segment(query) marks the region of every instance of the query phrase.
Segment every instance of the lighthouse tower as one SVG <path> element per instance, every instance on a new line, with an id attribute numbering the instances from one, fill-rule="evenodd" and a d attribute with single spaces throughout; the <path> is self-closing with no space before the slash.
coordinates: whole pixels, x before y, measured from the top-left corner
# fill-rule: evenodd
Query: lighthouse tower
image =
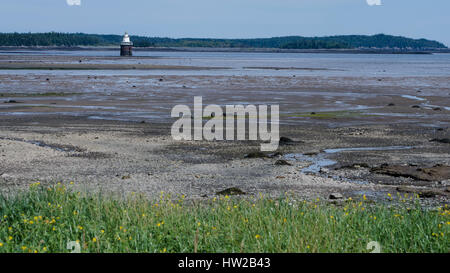
<path id="1" fill-rule="evenodd" d="M 131 41 L 129 36 L 127 32 L 126 32 L 121 43 L 121 56 L 132 56 L 132 52 L 133 44 Z"/>

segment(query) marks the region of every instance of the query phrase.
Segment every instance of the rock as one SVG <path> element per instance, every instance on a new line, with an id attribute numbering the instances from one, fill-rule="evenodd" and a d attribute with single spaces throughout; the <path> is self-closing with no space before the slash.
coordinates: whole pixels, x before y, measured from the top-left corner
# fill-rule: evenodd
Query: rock
<path id="1" fill-rule="evenodd" d="M 449 138 L 445 138 L 439 139 L 435 138 L 437 139 L 433 139 L 429 141 L 432 142 L 437 142 L 441 143 L 450 144 L 450 140 Z"/>
<path id="2" fill-rule="evenodd" d="M 415 166 L 403 165 L 395 165 L 383 164 L 379 167 L 369 170 L 373 173 L 388 175 L 396 177 L 402 177 L 411 178 L 416 180 L 429 181 L 427 182 L 440 181 L 450 179 L 450 166 L 442 165 L 436 165 L 432 167 L 423 167 L 419 168 Z"/>
<path id="3" fill-rule="evenodd" d="M 251 153 L 250 153 L 246 155 L 245 154 L 245 158 L 266 158 L 270 157 L 266 154 L 262 152 L 253 152 Z"/>
<path id="4" fill-rule="evenodd" d="M 287 177 L 283 176 L 277 176 L 276 179 L 285 179 Z"/>
<path id="5" fill-rule="evenodd" d="M 319 152 L 317 151 L 310 151 L 312 152 L 308 152 L 304 153 L 304 155 L 309 156 L 314 156 L 319 154 Z"/>
<path id="6" fill-rule="evenodd" d="M 279 144 L 282 145 L 293 145 L 299 141 L 295 141 L 290 138 L 286 137 L 280 137 Z"/>
<path id="7" fill-rule="evenodd" d="M 438 189 L 434 189 L 424 188 L 426 189 L 420 188 L 416 188 L 404 186 L 397 187 L 397 189 L 398 192 L 407 193 L 411 193 L 419 195 L 419 197 L 424 198 L 432 198 L 437 196 L 435 195 L 444 195 L 444 196 L 448 195 L 446 192 Z"/>
<path id="8" fill-rule="evenodd" d="M 340 169 L 353 169 L 366 168 L 370 168 L 370 166 L 366 163 L 353 163 L 355 164 L 347 165 L 343 165 L 338 168 Z"/>
<path id="9" fill-rule="evenodd" d="M 344 198 L 342 194 L 338 193 L 332 193 L 329 195 L 329 199 L 334 200 L 342 199 Z"/>
<path id="10" fill-rule="evenodd" d="M 228 188 L 224 190 L 220 191 L 215 194 L 220 195 L 230 195 L 228 196 L 237 195 L 246 195 L 246 193 L 240 189 L 235 187 L 231 187 L 233 188 Z"/>
<path id="11" fill-rule="evenodd" d="M 292 164 L 285 160 L 277 160 L 275 163 L 275 165 L 286 166 L 292 166 Z"/>
<path id="12" fill-rule="evenodd" d="M 122 176 L 121 180 L 122 178 L 122 180 L 131 179 L 131 176 L 129 175 L 124 175 L 126 176 Z"/>
<path id="13" fill-rule="evenodd" d="M 280 142 L 295 142 L 293 140 L 287 137 L 280 137 Z"/>
<path id="14" fill-rule="evenodd" d="M 279 152 L 274 152 L 276 153 L 268 154 L 269 159 L 270 158 L 277 158 L 282 156 L 283 154 Z"/>

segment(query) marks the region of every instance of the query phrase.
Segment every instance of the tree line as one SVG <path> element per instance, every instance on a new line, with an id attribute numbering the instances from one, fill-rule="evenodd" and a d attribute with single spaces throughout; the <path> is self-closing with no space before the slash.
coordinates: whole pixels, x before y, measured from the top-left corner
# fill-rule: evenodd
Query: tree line
<path id="1" fill-rule="evenodd" d="M 366 48 L 434 49 L 447 48 L 445 45 L 439 42 L 425 39 L 414 39 L 398 36 L 394 36 L 381 34 L 371 36 L 363 35 L 352 35 L 317 37 L 311 37 L 293 36 L 266 38 L 246 39 L 239 39 L 179 38 L 181 39 L 154 37 L 130 36 L 136 47 L 198 47 L 221 48 L 268 48 L 291 49 L 343 49 Z M 122 39 L 122 35 L 109 35 L 74 33 L 66 33 L 50 32 L 48 33 L 0 33 L 0 46 L 61 46 L 65 47 L 86 46 L 105 46 L 118 45 Z"/>

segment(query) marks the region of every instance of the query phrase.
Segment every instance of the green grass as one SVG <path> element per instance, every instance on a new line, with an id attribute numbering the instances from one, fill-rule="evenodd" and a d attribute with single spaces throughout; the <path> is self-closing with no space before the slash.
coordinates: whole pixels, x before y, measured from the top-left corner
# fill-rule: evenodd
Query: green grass
<path id="1" fill-rule="evenodd" d="M 11 195 L 0 195 L 0 252 L 70 252 L 66 247 L 69 241 L 78 241 L 82 252 L 236 252 L 367 252 L 366 247 L 371 240 L 381 243 L 382 252 L 449 252 L 449 244 L 450 212 L 446 207 L 432 210 L 424 210 L 417 205 L 391 206 L 369 203 L 362 200 L 346 200 L 342 206 L 334 206 L 322 201 L 295 201 L 287 196 L 274 200 L 263 197 L 240 198 L 219 197 L 203 202 L 186 202 L 183 196 L 173 197 L 162 194 L 160 199 L 152 201 L 136 194 L 124 199 L 92 193 L 81 193 L 74 190 L 72 185 L 57 185 L 48 188 L 35 184 L 29 190 Z"/>

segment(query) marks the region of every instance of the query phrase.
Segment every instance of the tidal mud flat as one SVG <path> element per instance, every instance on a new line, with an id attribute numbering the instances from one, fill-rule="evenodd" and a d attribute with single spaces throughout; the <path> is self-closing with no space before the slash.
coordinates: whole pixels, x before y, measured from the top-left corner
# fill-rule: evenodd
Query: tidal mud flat
<path id="1" fill-rule="evenodd" d="M 79 187 L 125 194 L 135 192 L 157 197 L 161 192 L 183 194 L 192 199 L 210 198 L 224 190 L 235 188 L 235 193 L 250 195 L 264 194 L 274 196 L 289 192 L 306 199 L 325 198 L 338 194 L 344 198 L 365 195 L 372 200 L 386 200 L 388 194 L 418 194 L 424 203 L 448 203 L 450 180 L 450 131 L 450 75 L 450 60 L 436 63 L 432 56 L 383 56 L 374 67 L 372 59 L 356 64 L 353 55 L 336 62 L 335 56 L 329 56 L 329 65 L 322 58 L 308 63 L 303 57 L 271 59 L 246 55 L 214 57 L 179 56 L 139 57 L 128 59 L 83 56 L 5 55 L 0 56 L 0 67 L 12 66 L 16 68 L 0 70 L 0 189 L 5 190 L 23 188 L 37 181 L 47 185 L 61 181 L 74 181 Z M 259 152 L 260 143 L 249 141 L 174 141 L 170 135 L 170 110 L 177 104 L 192 105 L 194 96 L 202 96 L 205 104 L 279 104 L 282 144 L 276 154 Z M 406 72 L 394 74 L 388 71 L 397 69 L 395 63 L 404 61 L 410 64 Z M 130 69 L 135 64 L 154 69 Z M 48 70 L 55 66 L 65 66 L 65 70 Z M 429 65 L 426 76 L 420 71 Z M 112 64 L 115 70 L 103 69 Z"/>

